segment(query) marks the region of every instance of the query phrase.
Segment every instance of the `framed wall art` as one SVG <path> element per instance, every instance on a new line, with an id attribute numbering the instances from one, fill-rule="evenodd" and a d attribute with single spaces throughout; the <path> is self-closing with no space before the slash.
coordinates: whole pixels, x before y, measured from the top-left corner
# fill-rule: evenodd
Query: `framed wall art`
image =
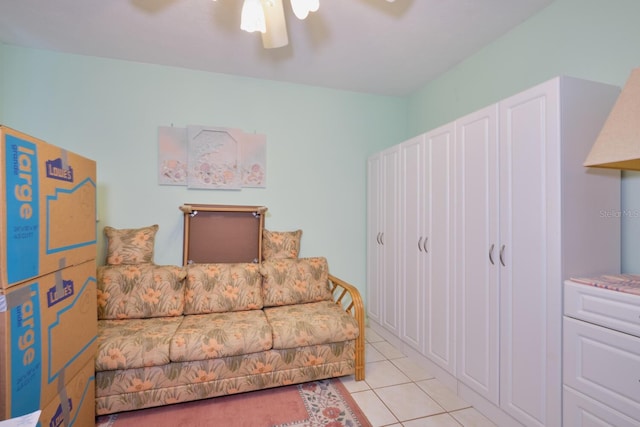
<path id="1" fill-rule="evenodd" d="M 208 126 L 189 126 L 182 128 L 172 127 L 158 127 L 158 184 L 163 185 L 183 185 L 193 189 L 216 189 L 239 190 L 243 188 L 266 188 L 266 136 L 262 134 L 248 133 L 238 129 Z"/>

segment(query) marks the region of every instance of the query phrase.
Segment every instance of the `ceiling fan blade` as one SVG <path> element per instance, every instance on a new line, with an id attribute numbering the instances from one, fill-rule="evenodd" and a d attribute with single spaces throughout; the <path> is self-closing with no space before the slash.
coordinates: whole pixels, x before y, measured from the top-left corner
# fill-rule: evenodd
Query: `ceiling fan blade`
<path id="1" fill-rule="evenodd" d="M 263 48 L 278 48 L 288 45 L 288 37 L 282 0 L 262 0 L 263 7 L 265 12 L 266 32 L 262 34 Z"/>

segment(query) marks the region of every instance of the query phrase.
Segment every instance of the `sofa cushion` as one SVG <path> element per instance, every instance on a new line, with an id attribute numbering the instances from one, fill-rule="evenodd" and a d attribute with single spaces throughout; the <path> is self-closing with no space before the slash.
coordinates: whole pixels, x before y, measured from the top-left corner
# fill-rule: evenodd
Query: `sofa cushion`
<path id="1" fill-rule="evenodd" d="M 272 231 L 264 229 L 263 231 L 262 242 L 262 256 L 263 260 L 290 258 L 294 259 L 298 257 L 302 233 L 302 230 L 290 231 L 285 232 L 279 231 Z"/>
<path id="2" fill-rule="evenodd" d="M 226 264 L 217 263 L 215 264 L 191 264 L 187 266 L 185 314 L 200 314 L 258 309 L 262 309 L 263 303 L 261 288 L 262 278 L 257 264 L 249 263 Z"/>
<path id="3" fill-rule="evenodd" d="M 117 320 L 98 320 L 97 352 L 95 361 L 96 371 L 115 370 L 159 366 L 169 363 L 169 351 L 171 338 L 182 321 L 182 317 L 165 317 L 159 318 Z"/>
<path id="4" fill-rule="evenodd" d="M 271 349 L 272 337 L 271 329 L 262 310 L 250 310 L 222 313 L 216 313 L 186 316 L 171 340 L 170 358 L 172 362 L 196 361 L 258 352 Z"/>
<path id="5" fill-rule="evenodd" d="M 265 308 L 264 312 L 273 331 L 273 349 L 283 349 L 314 345 L 334 343 L 353 340 L 359 336 L 359 329 L 355 318 L 344 311 L 332 301 L 323 301 L 314 303 L 299 304 L 277 307 Z"/>
<path id="6" fill-rule="evenodd" d="M 130 264 L 153 263 L 155 236 L 159 227 L 157 224 L 151 226 L 134 229 L 117 229 L 108 226 L 104 227 L 104 233 L 107 238 L 107 264 L 111 265 Z"/>
<path id="7" fill-rule="evenodd" d="M 263 262 L 260 269 L 263 279 L 263 298 L 265 307 L 314 302 L 326 300 L 331 300 L 332 296 L 329 288 L 327 259 L 321 257 L 314 258 L 284 259 L 267 260 Z"/>
<path id="8" fill-rule="evenodd" d="M 182 315 L 184 306 L 184 279 L 186 275 L 184 268 L 176 266 L 160 266 L 152 264 L 142 264 L 138 265 L 125 265 L 103 266 L 97 268 L 98 319 L 120 319 L 141 318 L 175 316 Z"/>

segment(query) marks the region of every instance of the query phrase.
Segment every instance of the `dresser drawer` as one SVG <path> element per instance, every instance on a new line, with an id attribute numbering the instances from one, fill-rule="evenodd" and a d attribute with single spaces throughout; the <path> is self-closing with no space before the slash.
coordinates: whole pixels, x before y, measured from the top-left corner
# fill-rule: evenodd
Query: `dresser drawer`
<path id="1" fill-rule="evenodd" d="M 564 316 L 563 383 L 608 406 L 636 420 L 640 420 L 640 338 L 570 318 Z"/>
<path id="2" fill-rule="evenodd" d="M 640 337 L 640 296 L 636 295 L 599 288 L 592 286 L 566 281 L 564 288 L 564 314 L 568 316 Z"/>
<path id="3" fill-rule="evenodd" d="M 640 427 L 640 421 L 632 419 L 606 406 L 601 403 L 565 386 L 563 390 L 563 425 L 566 427 Z"/>

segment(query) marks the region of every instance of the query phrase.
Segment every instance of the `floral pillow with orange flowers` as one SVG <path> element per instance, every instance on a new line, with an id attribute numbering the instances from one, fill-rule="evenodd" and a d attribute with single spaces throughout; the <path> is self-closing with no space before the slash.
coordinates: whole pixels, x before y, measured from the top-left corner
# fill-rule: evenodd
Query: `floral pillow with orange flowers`
<path id="1" fill-rule="evenodd" d="M 107 239 L 107 258 L 106 262 L 108 265 L 137 264 L 153 263 L 155 236 L 160 226 L 156 225 L 134 229 L 117 229 L 108 226 L 104 227 L 104 232 Z"/>
<path id="2" fill-rule="evenodd" d="M 327 260 L 323 257 L 313 257 L 311 258 L 285 259 L 276 259 L 265 261 L 260 265 L 260 272 L 263 278 L 263 301 L 264 307 L 278 306 L 332 300 L 332 294 L 330 290 L 328 277 L 329 271 Z"/>
<path id="3" fill-rule="evenodd" d="M 186 270 L 181 267 L 168 265 L 162 266 L 151 264 L 99 266 L 97 270 L 97 287 L 98 319 L 123 319 L 178 316 L 183 315 L 184 305 L 184 280 L 186 276 Z"/>
<path id="4" fill-rule="evenodd" d="M 200 314 L 261 309 L 263 307 L 262 290 L 261 286 L 262 280 L 258 264 L 252 263 L 194 263 L 187 266 L 187 275 L 185 286 L 185 314 Z"/>
<path id="5" fill-rule="evenodd" d="M 262 260 L 281 259 L 294 259 L 298 258 L 302 233 L 302 230 L 282 232 L 276 231 L 263 230 L 262 251 Z"/>

